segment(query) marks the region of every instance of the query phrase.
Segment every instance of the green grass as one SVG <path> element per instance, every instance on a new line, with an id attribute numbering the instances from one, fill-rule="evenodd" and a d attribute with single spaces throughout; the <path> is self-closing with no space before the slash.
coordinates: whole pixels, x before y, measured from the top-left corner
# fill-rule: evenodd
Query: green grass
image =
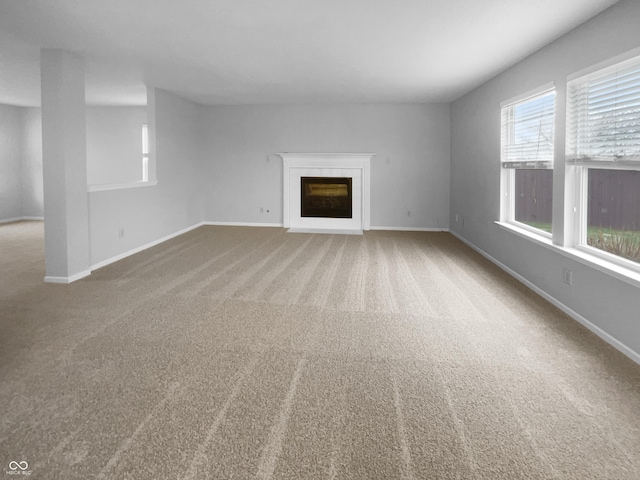
<path id="1" fill-rule="evenodd" d="M 520 222 L 527 225 L 540 230 L 550 233 L 552 232 L 552 227 L 550 223 L 534 222 Z"/>
<path id="2" fill-rule="evenodd" d="M 587 242 L 588 245 L 632 261 L 640 263 L 640 231 L 626 230 L 617 230 L 606 228 L 588 227 Z"/>
<path id="3" fill-rule="evenodd" d="M 587 245 L 621 257 L 636 262 L 640 263 L 640 231 L 628 230 L 623 229 L 619 230 L 609 228 L 593 227 L 588 227 L 587 238 Z M 534 222 L 521 222 L 532 227 L 550 233 L 552 231 L 550 223 Z"/>

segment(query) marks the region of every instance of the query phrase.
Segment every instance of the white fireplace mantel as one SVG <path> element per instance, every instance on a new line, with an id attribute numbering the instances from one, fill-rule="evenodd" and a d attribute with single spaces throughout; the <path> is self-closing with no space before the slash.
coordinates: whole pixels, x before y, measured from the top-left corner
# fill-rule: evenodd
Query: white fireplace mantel
<path id="1" fill-rule="evenodd" d="M 335 233 L 348 233 L 357 234 L 370 229 L 370 162 L 375 154 L 371 153 L 279 153 L 283 160 L 283 226 L 291 231 L 312 231 Z M 333 218 L 301 217 L 301 180 L 302 176 L 352 177 L 352 203 L 353 219 Z"/>

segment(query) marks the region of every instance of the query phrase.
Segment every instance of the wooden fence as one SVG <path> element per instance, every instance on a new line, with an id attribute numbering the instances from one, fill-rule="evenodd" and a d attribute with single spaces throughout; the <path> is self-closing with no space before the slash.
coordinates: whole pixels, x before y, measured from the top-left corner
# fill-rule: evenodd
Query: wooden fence
<path id="1" fill-rule="evenodd" d="M 640 171 L 590 169 L 588 181 L 589 185 L 589 193 L 587 217 L 589 226 L 615 229 L 640 231 Z M 550 224 L 552 217 L 552 201 L 553 179 L 552 170 L 516 170 L 516 192 L 520 195 L 516 198 L 515 207 L 516 219 L 521 222 L 530 223 Z"/>

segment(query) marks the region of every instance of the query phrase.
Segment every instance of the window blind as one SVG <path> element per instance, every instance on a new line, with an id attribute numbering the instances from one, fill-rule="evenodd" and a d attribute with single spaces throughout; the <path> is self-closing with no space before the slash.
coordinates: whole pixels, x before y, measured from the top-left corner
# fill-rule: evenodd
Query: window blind
<path id="1" fill-rule="evenodd" d="M 555 90 L 550 90 L 502 108 L 502 164 L 504 168 L 524 168 L 528 169 L 543 168 L 552 168 L 554 147 L 553 143 L 555 104 Z"/>
<path id="2" fill-rule="evenodd" d="M 640 58 L 635 59 L 570 82 L 568 86 L 568 118 L 567 143 L 567 160 L 575 163 L 636 164 L 640 161 Z"/>

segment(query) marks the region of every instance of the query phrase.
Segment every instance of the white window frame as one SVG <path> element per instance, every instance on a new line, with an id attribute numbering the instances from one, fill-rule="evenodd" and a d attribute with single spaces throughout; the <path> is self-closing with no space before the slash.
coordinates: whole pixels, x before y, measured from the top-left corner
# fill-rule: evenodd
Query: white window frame
<path id="1" fill-rule="evenodd" d="M 573 224 L 574 236 L 572 247 L 579 252 L 595 258 L 607 265 L 620 267 L 640 274 L 640 264 L 591 246 L 587 244 L 588 184 L 589 170 L 594 169 L 617 170 L 631 170 L 640 171 L 640 161 L 636 160 L 629 161 L 618 159 L 613 156 L 608 160 L 603 158 L 582 160 L 577 158 L 579 154 L 575 149 L 575 141 L 572 136 L 576 126 L 577 118 L 569 106 L 571 99 L 571 89 L 579 83 L 608 75 L 614 71 L 636 65 L 640 68 L 640 51 L 635 50 L 624 56 L 619 56 L 570 76 L 567 80 L 567 126 L 566 159 L 567 172 L 566 179 L 568 186 L 575 191 Z"/>
<path id="2" fill-rule="evenodd" d="M 574 182 L 576 195 L 575 204 L 574 228 L 575 232 L 575 241 L 573 247 L 577 250 L 611 263 L 634 271 L 640 273 L 640 264 L 597 248 L 591 246 L 586 243 L 588 226 L 586 217 L 588 210 L 588 175 L 590 169 L 594 169 L 603 168 L 607 170 L 633 170 L 640 171 L 640 165 L 633 167 L 628 166 L 612 165 L 605 167 L 578 165 L 575 169 L 572 180 Z"/>
<path id="3" fill-rule="evenodd" d="M 142 182 L 149 182 L 149 139 L 148 124 L 142 124 Z"/>
<path id="4" fill-rule="evenodd" d="M 505 131 L 505 110 L 516 105 L 545 95 L 553 92 L 555 95 L 555 84 L 551 82 L 535 89 L 502 102 L 500 103 L 501 111 L 501 159 L 500 163 L 501 175 L 501 189 L 500 222 L 514 226 L 531 234 L 549 240 L 552 238 L 552 233 L 536 228 L 515 219 L 515 170 L 518 168 L 505 168 L 504 164 L 506 160 L 505 155 L 505 137 L 507 134 Z M 523 162 L 523 168 L 540 169 L 540 168 L 553 170 L 553 160 L 550 166 L 538 165 L 538 162 Z M 555 126 L 555 107 L 554 109 L 554 128 Z M 556 98 L 554 95 L 554 103 Z"/>

